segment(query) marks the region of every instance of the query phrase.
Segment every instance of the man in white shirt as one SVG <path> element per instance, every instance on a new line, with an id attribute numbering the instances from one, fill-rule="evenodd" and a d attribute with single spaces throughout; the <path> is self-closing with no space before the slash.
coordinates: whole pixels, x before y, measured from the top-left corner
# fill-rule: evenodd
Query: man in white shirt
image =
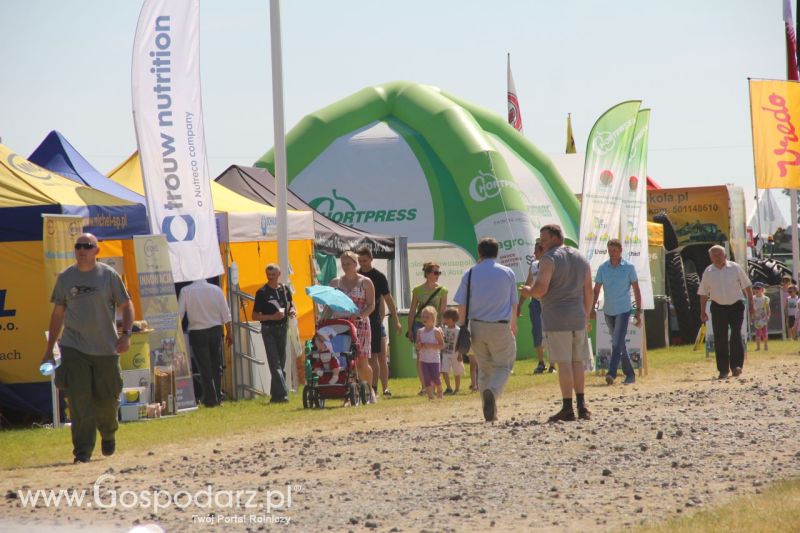
<path id="1" fill-rule="evenodd" d="M 754 319 L 754 305 L 751 283 L 747 275 L 739 265 L 727 260 L 725 249 L 721 246 L 716 245 L 708 249 L 712 264 L 704 271 L 698 291 L 700 298 L 701 320 L 705 323 L 708 319 L 706 311 L 706 302 L 711 299 L 712 326 L 714 337 L 716 361 L 720 379 L 726 379 L 731 371 L 736 377 L 741 374 L 744 361 L 744 347 L 741 332 L 744 316 L 744 305 L 741 300 L 743 291 L 746 294 L 751 321 Z M 730 327 L 730 340 L 727 334 Z"/>
<path id="2" fill-rule="evenodd" d="M 189 339 L 202 380 L 202 402 L 207 407 L 215 407 L 222 401 L 223 337 L 223 324 L 225 329 L 227 345 L 232 345 L 231 326 L 231 315 L 224 295 L 220 287 L 209 283 L 205 280 L 198 280 L 182 288 L 178 300 L 180 317 L 187 315 Z"/>

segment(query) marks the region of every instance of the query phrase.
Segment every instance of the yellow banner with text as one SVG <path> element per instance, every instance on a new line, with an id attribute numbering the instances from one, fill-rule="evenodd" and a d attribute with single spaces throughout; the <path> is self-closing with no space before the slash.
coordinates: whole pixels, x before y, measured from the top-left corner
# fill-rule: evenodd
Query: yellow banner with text
<path id="1" fill-rule="evenodd" d="M 800 188 L 800 139 L 795 121 L 800 120 L 800 83 L 793 81 L 769 80 L 750 80 L 750 99 L 756 183 L 758 188 Z"/>

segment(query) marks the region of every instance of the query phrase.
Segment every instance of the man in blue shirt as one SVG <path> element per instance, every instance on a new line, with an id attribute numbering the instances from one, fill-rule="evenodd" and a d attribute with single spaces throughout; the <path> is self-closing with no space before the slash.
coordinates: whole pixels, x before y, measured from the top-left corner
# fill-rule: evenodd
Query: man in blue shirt
<path id="1" fill-rule="evenodd" d="M 494 238 L 484 237 L 478 244 L 479 262 L 464 275 L 453 300 L 459 304 L 459 313 L 462 327 L 468 319 L 473 351 L 478 365 L 478 385 L 482 395 L 484 419 L 488 422 L 496 420 L 496 399 L 501 393 L 511 373 L 516 356 L 516 325 L 518 297 L 515 274 L 510 268 L 495 262 L 500 247 Z M 469 309 L 467 314 L 467 299 L 469 289 Z"/>
<path id="2" fill-rule="evenodd" d="M 621 258 L 622 252 L 622 243 L 617 239 L 610 239 L 607 244 L 609 259 L 600 265 L 595 279 L 592 317 L 596 316 L 596 310 L 601 287 L 604 292 L 604 311 L 605 319 L 612 341 L 612 350 L 606 382 L 609 385 L 613 384 L 616 377 L 617 369 L 621 359 L 623 371 L 626 376 L 624 384 L 631 384 L 635 382 L 635 374 L 631 360 L 627 352 L 625 341 L 631 310 L 631 302 L 630 293 L 632 288 L 634 293 L 635 303 L 635 327 L 641 327 L 641 295 L 636 272 L 634 266 Z"/>

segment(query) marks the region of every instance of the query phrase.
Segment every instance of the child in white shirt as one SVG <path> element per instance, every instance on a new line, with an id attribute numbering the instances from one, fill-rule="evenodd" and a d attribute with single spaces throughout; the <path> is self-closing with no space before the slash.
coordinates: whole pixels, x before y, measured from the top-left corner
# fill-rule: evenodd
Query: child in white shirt
<path id="1" fill-rule="evenodd" d="M 760 351 L 760 344 L 762 339 L 764 343 L 764 350 L 768 351 L 768 323 L 770 315 L 770 309 L 769 305 L 770 301 L 769 297 L 765 296 L 765 288 L 764 284 L 760 282 L 756 282 L 753 286 L 754 290 L 754 324 L 756 344 L 756 351 Z"/>
<path id="2" fill-rule="evenodd" d="M 441 374 L 444 380 L 446 387 L 444 395 L 455 394 L 459 392 L 461 379 L 465 372 L 462 355 L 456 351 L 456 342 L 460 329 L 457 324 L 459 317 L 458 310 L 450 308 L 445 310 L 443 314 L 443 325 L 444 347 L 442 351 Z M 455 389 L 451 389 L 449 375 L 452 370 L 455 381 Z"/>
<path id="3" fill-rule="evenodd" d="M 798 289 L 796 285 L 790 285 L 787 290 L 788 294 L 786 305 L 786 315 L 788 318 L 788 330 L 790 334 L 790 338 L 794 341 L 797 337 L 797 324 L 796 317 L 798 309 L 798 302 L 800 298 L 798 298 Z"/>
<path id="4" fill-rule="evenodd" d="M 423 327 L 417 330 L 416 347 L 419 358 L 424 387 L 430 400 L 434 400 L 434 391 L 437 398 L 442 399 L 443 391 L 442 391 L 440 375 L 441 351 L 444 346 L 444 340 L 442 330 L 435 326 L 437 311 L 433 306 L 427 306 L 422 311 L 422 317 Z"/>

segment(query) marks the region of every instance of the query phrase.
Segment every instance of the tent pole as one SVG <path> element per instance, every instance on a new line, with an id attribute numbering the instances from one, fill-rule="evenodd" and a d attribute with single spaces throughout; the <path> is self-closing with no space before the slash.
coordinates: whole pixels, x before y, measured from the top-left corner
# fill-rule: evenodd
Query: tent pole
<path id="1" fill-rule="evenodd" d="M 759 191 L 757 187 L 756 189 L 755 199 L 756 203 L 756 209 L 757 227 L 758 231 L 759 239 L 763 239 L 761 220 L 760 206 Z M 769 190 L 767 189 L 765 194 L 769 194 Z"/>
<path id="2" fill-rule="evenodd" d="M 290 275 L 288 257 L 287 197 L 287 173 L 285 135 L 283 90 L 282 55 L 280 14 L 280 0 L 270 0 L 270 25 L 272 72 L 273 114 L 275 161 L 277 228 L 278 254 L 279 263 L 285 282 L 290 282 Z"/>
<path id="3" fill-rule="evenodd" d="M 63 425 L 61 420 L 60 413 L 60 406 L 59 393 L 58 389 L 55 385 L 54 381 L 55 377 L 55 373 L 53 373 L 50 380 L 51 386 L 52 414 L 53 428 L 59 428 Z"/>
<path id="4" fill-rule="evenodd" d="M 798 279 L 798 263 L 800 262 L 798 258 L 798 237 L 797 224 L 798 216 L 797 189 L 790 189 L 790 219 L 789 223 L 791 228 L 792 250 L 792 267 L 793 277 L 796 282 Z"/>
<path id="5" fill-rule="evenodd" d="M 800 79 L 800 74 L 797 67 L 798 52 L 796 40 L 796 30 L 797 26 L 800 21 L 800 12 L 795 8 L 796 21 L 791 21 L 791 12 L 792 2 L 788 2 L 789 13 L 784 12 L 785 23 L 790 25 L 794 22 L 794 30 L 790 32 L 787 26 L 787 52 L 794 52 L 794 57 L 787 59 L 787 79 L 796 81 Z M 792 250 L 792 270 L 795 283 L 798 281 L 798 244 L 797 225 L 798 219 L 797 190 L 793 187 L 790 191 L 790 217 L 789 224 L 791 228 Z M 787 4 L 784 4 L 784 8 L 787 9 Z"/>
<path id="6" fill-rule="evenodd" d="M 765 250 L 764 245 L 765 244 L 764 237 L 762 233 L 760 207 L 758 175 L 756 159 L 754 151 L 754 172 L 755 190 L 756 212 L 758 231 L 758 239 L 762 242 L 761 251 Z M 751 80 L 752 79 L 748 78 L 748 88 L 749 100 L 752 101 Z M 754 136 L 755 132 L 753 124 L 752 112 L 751 115 L 751 132 Z M 753 251 L 754 257 L 756 252 L 756 248 L 754 246 Z M 753 141 L 753 146 L 755 151 L 755 141 Z M 770 189 L 766 189 L 767 195 Z"/>

